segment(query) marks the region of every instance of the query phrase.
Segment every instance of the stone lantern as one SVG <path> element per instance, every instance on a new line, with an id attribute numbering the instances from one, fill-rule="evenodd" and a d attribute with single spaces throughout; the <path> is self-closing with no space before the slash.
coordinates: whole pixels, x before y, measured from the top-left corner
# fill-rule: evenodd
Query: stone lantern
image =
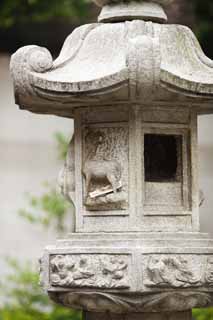
<path id="1" fill-rule="evenodd" d="M 48 49 L 32 46 L 20 48 L 12 57 L 11 70 L 14 81 L 16 103 L 22 108 L 36 113 L 57 115 L 74 119 L 75 134 L 70 144 L 65 165 L 59 176 L 59 183 L 62 193 L 75 204 L 76 231 L 46 249 L 41 262 L 41 282 L 51 299 L 65 306 L 84 311 L 85 319 L 134 319 L 159 320 L 163 319 L 180 320 L 191 320 L 191 309 L 195 307 L 207 307 L 213 305 L 213 242 L 207 235 L 199 232 L 199 208 L 200 200 L 198 178 L 197 119 L 199 115 L 213 113 L 213 62 L 205 56 L 192 32 L 184 26 L 166 24 L 167 18 L 165 10 L 169 2 L 165 0 L 145 1 L 95 0 L 102 9 L 98 22 L 79 27 L 67 38 L 59 56 L 54 62 Z"/>

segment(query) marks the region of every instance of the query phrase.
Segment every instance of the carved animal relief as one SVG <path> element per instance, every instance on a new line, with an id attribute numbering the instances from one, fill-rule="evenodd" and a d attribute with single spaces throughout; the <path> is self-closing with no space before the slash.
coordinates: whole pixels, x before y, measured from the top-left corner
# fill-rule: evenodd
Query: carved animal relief
<path id="1" fill-rule="evenodd" d="M 108 288 L 118 288 L 123 289 L 129 287 L 128 268 L 128 257 L 121 257 L 114 255 L 108 255 L 104 254 L 98 255 L 93 255 L 83 254 L 81 255 L 53 255 L 50 260 L 50 278 L 52 286 L 67 287 L 83 287 Z"/>
<path id="2" fill-rule="evenodd" d="M 117 127 L 99 127 L 93 126 L 86 129 L 84 133 L 84 155 L 83 174 L 85 183 L 84 186 L 84 202 L 86 207 L 90 210 L 107 210 L 126 209 L 128 202 L 128 130 L 125 126 Z"/>

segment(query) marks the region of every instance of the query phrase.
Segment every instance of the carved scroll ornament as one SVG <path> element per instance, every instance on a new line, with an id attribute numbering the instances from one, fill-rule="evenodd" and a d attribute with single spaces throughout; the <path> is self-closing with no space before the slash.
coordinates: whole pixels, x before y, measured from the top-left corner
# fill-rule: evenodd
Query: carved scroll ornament
<path id="1" fill-rule="evenodd" d="M 12 56 L 11 61 L 10 67 L 15 86 L 15 93 L 16 103 L 19 103 L 18 99 L 18 95 L 22 95 L 26 96 L 35 93 L 31 83 L 30 72 L 34 72 L 43 73 L 51 69 L 53 65 L 53 59 L 49 51 L 45 48 L 32 45 L 30 46 L 26 46 L 20 49 Z"/>

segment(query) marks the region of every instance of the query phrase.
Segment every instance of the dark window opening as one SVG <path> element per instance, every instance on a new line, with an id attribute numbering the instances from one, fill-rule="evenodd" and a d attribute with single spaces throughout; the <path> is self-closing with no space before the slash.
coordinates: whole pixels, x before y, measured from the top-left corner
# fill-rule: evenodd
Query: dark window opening
<path id="1" fill-rule="evenodd" d="M 145 172 L 145 181 L 150 182 L 180 182 L 182 179 L 182 136 L 171 135 L 149 134 L 145 134 L 144 139 L 144 150 Z"/>

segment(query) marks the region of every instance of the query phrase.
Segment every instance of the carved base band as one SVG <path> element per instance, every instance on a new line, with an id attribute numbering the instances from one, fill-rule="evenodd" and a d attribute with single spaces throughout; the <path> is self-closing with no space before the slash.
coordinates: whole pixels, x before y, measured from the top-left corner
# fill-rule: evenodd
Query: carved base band
<path id="1" fill-rule="evenodd" d="M 55 246 L 48 247 L 41 261 L 41 283 L 52 299 L 63 305 L 76 309 L 94 312 L 132 313 L 181 311 L 190 310 L 195 307 L 207 307 L 213 305 L 213 242 L 204 234 L 163 234 L 159 235 L 154 233 L 146 234 L 140 233 L 109 234 L 72 234 L 69 239 L 58 241 Z"/>
<path id="2" fill-rule="evenodd" d="M 118 294 L 94 292 L 77 291 L 75 292 L 57 293 L 49 292 L 50 298 L 61 305 L 79 310 L 86 310 L 90 312 L 108 312 L 118 314 L 159 312 L 181 312 L 193 309 L 194 307 L 203 308 L 210 306 L 213 302 L 213 298 L 210 293 L 181 290 L 179 291 L 175 291 L 147 294 L 142 295 L 137 293 L 129 295 L 127 294 Z"/>
<path id="3" fill-rule="evenodd" d="M 185 311 L 187 312 L 182 312 L 162 313 L 140 313 L 138 314 L 134 313 L 122 315 L 105 313 L 97 313 L 85 312 L 84 315 L 84 320 L 100 320 L 98 319 L 105 320 L 190 320 L 192 319 L 192 315 L 191 311 Z"/>

